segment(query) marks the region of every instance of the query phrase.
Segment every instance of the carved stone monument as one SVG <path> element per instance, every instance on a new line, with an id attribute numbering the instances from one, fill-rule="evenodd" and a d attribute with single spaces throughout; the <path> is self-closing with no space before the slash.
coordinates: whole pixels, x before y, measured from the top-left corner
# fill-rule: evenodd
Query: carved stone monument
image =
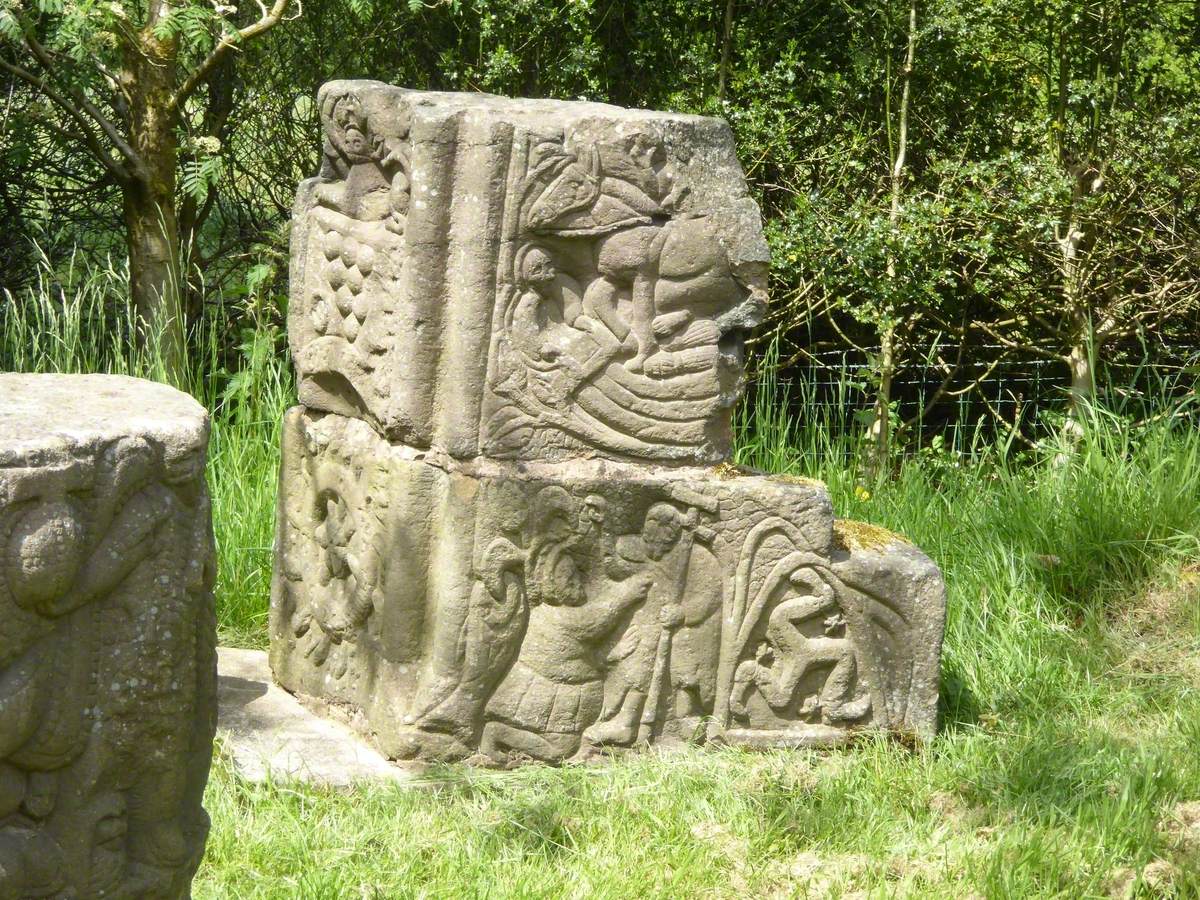
<path id="1" fill-rule="evenodd" d="M 344 710 L 388 755 L 487 762 L 558 761 L 649 741 L 705 740 L 764 747 L 836 742 L 865 727 L 928 735 L 934 730 L 944 601 L 940 572 L 924 555 L 893 534 L 835 522 L 827 490 L 820 483 L 750 474 L 730 465 L 730 409 L 742 390 L 744 340 L 766 308 L 767 247 L 724 121 L 582 103 L 414 92 L 372 82 L 332 82 L 318 97 L 327 140 L 322 172 L 300 188 L 294 218 L 289 329 L 303 403 L 285 419 L 271 618 L 273 669 L 283 687 Z"/>
<path id="2" fill-rule="evenodd" d="M 202 854 L 209 822 L 200 802 L 210 763 L 216 715 L 215 619 L 212 594 L 214 550 L 204 475 L 207 415 L 194 400 L 167 386 L 116 376 L 18 375 L 0 374 L 0 900 L 36 898 L 186 898 Z"/>

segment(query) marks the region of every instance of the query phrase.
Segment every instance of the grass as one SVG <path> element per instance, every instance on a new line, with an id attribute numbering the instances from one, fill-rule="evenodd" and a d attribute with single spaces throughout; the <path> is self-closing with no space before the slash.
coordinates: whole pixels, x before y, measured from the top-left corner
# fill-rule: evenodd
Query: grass
<path id="1" fill-rule="evenodd" d="M 739 417 L 739 462 L 827 481 L 839 513 L 903 532 L 941 564 L 949 586 L 941 733 L 922 749 L 874 738 L 837 752 L 758 754 L 703 750 L 632 755 L 600 767 L 531 768 L 503 774 L 448 767 L 430 775 L 426 789 L 369 786 L 338 792 L 291 784 L 250 785 L 235 775 L 219 747 L 206 801 L 215 821 L 207 856 L 194 887 L 198 898 L 782 896 L 1033 897 L 1200 897 L 1200 539 L 1200 430 L 1179 416 L 1161 415 L 1138 427 L 1139 410 L 1097 408 L 1079 444 L 1068 448 L 1050 436 L 1038 450 L 1020 456 L 952 434 L 954 452 L 924 451 L 898 463 L 891 479 L 866 482 L 852 464 L 856 449 L 841 422 L 798 419 L 788 411 L 803 404 L 805 388 L 765 379 Z M 256 320 L 232 356 L 222 356 L 218 308 L 198 336 L 192 389 L 215 411 L 210 476 L 221 561 L 218 590 L 222 641 L 247 645 L 263 643 L 279 417 L 292 395 L 277 329 Z M 8 300 L 0 325 L 0 363 L 28 370 L 153 371 L 147 361 L 130 358 L 111 313 L 121 278 L 113 273 L 78 278 L 66 303 L 46 291 Z"/>

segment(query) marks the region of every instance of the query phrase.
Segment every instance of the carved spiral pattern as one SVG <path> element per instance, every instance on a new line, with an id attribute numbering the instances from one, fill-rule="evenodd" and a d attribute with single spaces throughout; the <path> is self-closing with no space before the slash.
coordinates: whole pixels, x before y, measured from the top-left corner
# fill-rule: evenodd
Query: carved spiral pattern
<path id="1" fill-rule="evenodd" d="M 16 601 L 26 609 L 43 607 L 69 590 L 74 582 L 84 555 L 86 533 L 77 510 L 66 500 L 41 502 L 24 513 L 14 527 L 5 548 L 5 564 L 8 583 Z"/>

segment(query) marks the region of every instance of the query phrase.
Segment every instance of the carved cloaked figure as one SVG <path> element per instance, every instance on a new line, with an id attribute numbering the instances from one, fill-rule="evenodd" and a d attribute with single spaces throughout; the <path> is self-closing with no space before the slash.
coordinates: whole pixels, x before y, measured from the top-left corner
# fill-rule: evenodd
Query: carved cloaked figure
<path id="1" fill-rule="evenodd" d="M 476 735 L 480 715 L 497 683 L 513 663 L 525 634 L 528 618 L 528 606 L 525 578 L 526 552 L 520 545 L 523 541 L 522 532 L 528 517 L 527 503 L 521 489 L 513 484 L 501 484 L 493 491 L 501 533 L 489 542 L 476 568 L 467 614 L 463 622 L 456 655 L 462 666 L 457 672 L 444 676 L 442 695 L 417 720 L 418 728 L 447 733 L 467 747 Z M 556 510 L 540 497 L 537 513 L 550 516 L 550 527 L 564 535 L 567 523 L 552 517 Z"/>

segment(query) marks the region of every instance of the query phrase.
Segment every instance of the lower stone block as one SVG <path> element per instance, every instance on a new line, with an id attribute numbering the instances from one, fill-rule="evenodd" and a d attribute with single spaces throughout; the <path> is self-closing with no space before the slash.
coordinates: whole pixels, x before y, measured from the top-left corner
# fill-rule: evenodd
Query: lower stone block
<path id="1" fill-rule="evenodd" d="M 528 759 L 557 761 L 640 742 L 704 739 L 759 747 L 836 742 L 861 729 L 880 728 L 928 736 L 934 729 L 944 598 L 940 572 L 920 551 L 886 531 L 835 523 L 826 487 L 816 482 L 744 474 L 735 468 L 663 468 L 589 460 L 547 464 L 457 460 L 387 442 L 360 420 L 295 408 L 285 422 L 271 625 L 273 669 L 282 686 L 342 707 L 387 755 L 511 764 Z"/>
<path id="2" fill-rule="evenodd" d="M 204 474 L 207 416 L 194 400 L 164 385 L 110 376 L 0 375 L 0 900 L 36 898 L 185 898 L 204 848 L 209 821 L 200 804 L 211 758 L 216 712 L 215 620 L 212 593 L 215 559 Z"/>

